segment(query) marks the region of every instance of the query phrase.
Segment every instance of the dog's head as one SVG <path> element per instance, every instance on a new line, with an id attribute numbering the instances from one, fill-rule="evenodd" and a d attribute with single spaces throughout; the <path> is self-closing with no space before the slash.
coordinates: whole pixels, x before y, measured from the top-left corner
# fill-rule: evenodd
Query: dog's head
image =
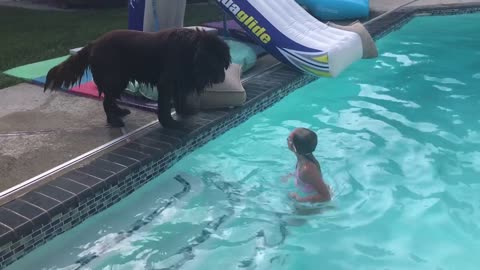
<path id="1" fill-rule="evenodd" d="M 195 79 L 195 84 L 197 91 L 201 91 L 206 87 L 214 84 L 223 82 L 225 79 L 225 72 L 231 64 L 231 60 L 230 49 L 227 43 L 216 35 L 202 31 L 199 32 L 200 38 L 195 53 L 193 70 Z"/>

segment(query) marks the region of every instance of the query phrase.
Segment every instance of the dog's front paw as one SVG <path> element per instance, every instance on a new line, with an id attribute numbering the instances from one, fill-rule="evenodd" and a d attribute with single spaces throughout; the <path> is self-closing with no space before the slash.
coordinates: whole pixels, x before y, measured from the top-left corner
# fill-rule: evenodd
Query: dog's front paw
<path id="1" fill-rule="evenodd" d="M 177 129 L 182 129 L 183 127 L 182 123 L 178 121 L 172 120 L 168 121 L 159 122 L 161 123 L 161 124 L 164 128 Z"/>
<path id="2" fill-rule="evenodd" d="M 123 127 L 125 126 L 124 122 L 119 118 L 110 118 L 106 120 L 108 121 L 107 122 L 110 127 L 118 128 Z"/>

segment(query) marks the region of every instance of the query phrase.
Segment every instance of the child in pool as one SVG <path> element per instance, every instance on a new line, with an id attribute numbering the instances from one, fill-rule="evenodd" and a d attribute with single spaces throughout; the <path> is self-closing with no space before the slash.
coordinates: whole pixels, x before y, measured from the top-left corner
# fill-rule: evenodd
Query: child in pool
<path id="1" fill-rule="evenodd" d="M 324 181 L 319 163 L 313 155 L 313 153 L 317 145 L 317 136 L 315 132 L 305 128 L 297 128 L 291 132 L 287 139 L 288 148 L 296 155 L 297 160 L 295 173 L 290 174 L 285 177 L 283 181 L 287 181 L 289 177 L 295 177 L 296 185 L 305 196 L 301 196 L 295 192 L 290 193 L 289 197 L 299 202 L 324 202 L 332 200 L 329 188 Z"/>

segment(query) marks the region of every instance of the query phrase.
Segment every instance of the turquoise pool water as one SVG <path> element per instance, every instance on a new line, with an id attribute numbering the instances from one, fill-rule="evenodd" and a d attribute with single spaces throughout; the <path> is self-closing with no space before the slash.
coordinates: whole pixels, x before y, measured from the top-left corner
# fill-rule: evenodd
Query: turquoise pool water
<path id="1" fill-rule="evenodd" d="M 168 171 L 118 204 L 36 250 L 7 269 L 311 269 L 442 269 L 463 270 L 478 269 L 480 262 L 480 119 L 480 13 L 442 17 L 419 17 L 377 42 L 380 58 L 356 63 L 337 79 L 320 79 L 296 91 L 274 106 L 187 156 Z M 281 176 L 293 170 L 296 161 L 286 146 L 286 137 L 294 127 L 307 127 L 317 132 L 320 142 L 315 154 L 320 161 L 327 181 L 334 189 L 334 200 L 315 213 L 301 214 L 287 197 L 288 192 L 294 190 L 294 185 L 281 183 Z M 167 208 L 165 199 L 180 191 L 183 184 L 173 179 L 178 173 L 191 183 L 191 191 Z M 127 230 L 140 219 L 149 216 L 152 221 L 130 234 L 118 233 Z M 162 209 L 159 215 L 150 214 Z"/>

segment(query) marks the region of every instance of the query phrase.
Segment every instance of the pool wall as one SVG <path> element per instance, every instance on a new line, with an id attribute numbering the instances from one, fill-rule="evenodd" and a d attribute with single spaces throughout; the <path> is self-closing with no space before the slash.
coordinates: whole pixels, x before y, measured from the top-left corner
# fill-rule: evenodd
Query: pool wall
<path id="1" fill-rule="evenodd" d="M 229 110 L 219 110 L 202 112 L 188 119 L 186 129 L 182 131 L 166 130 L 159 126 L 128 143 L 95 159 L 88 164 L 65 174 L 5 204 L 0 207 L 0 270 L 60 234 L 78 225 L 88 218 L 111 206 L 169 168 L 187 154 L 234 127 L 244 122 L 257 113 L 268 108 L 293 91 L 318 78 L 303 74 L 283 64 L 279 64 L 273 68 L 248 80 L 244 84 L 247 94 L 247 101 L 244 106 Z M 449 5 L 415 8 L 403 8 L 392 12 L 366 23 L 366 27 L 375 39 L 399 28 L 417 14 L 431 15 L 468 13 L 480 11 L 480 4 L 474 5 Z"/>

